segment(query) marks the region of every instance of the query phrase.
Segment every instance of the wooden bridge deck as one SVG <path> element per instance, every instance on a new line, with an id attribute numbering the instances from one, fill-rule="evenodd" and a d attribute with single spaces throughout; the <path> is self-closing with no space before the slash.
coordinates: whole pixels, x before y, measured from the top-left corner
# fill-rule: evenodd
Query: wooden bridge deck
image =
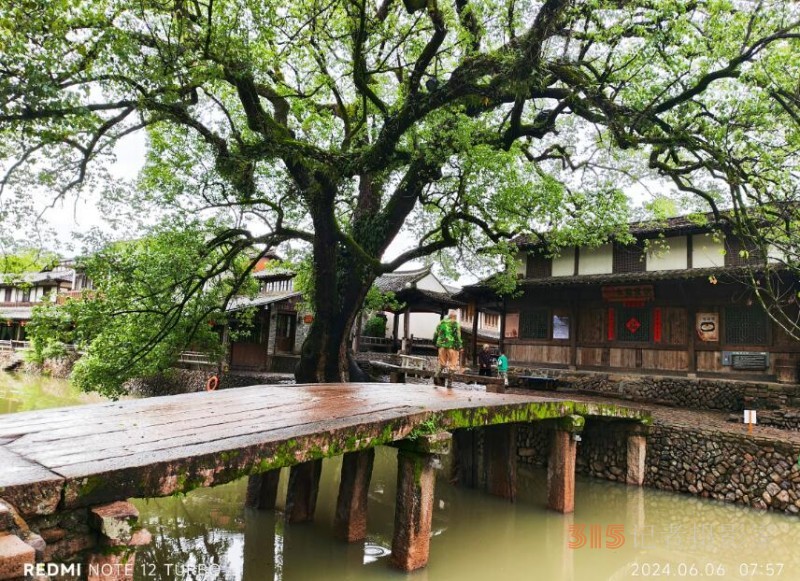
<path id="1" fill-rule="evenodd" d="M 325 384 L 321 385 L 272 385 L 27 412 L 0 417 L 0 497 L 12 502 L 23 515 L 43 514 L 127 498 L 162 496 L 227 482 L 247 475 L 404 439 L 415 434 L 502 423 L 536 421 L 575 414 L 646 422 L 646 413 L 623 407 L 550 398 L 454 390 L 407 384 Z"/>

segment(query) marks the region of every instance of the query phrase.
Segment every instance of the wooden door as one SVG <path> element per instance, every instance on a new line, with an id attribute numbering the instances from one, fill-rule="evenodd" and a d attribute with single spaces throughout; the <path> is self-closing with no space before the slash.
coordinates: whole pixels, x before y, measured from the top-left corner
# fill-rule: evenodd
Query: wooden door
<path id="1" fill-rule="evenodd" d="M 276 352 L 290 353 L 294 350 L 296 327 L 296 316 L 292 313 L 278 313 L 276 321 Z"/>

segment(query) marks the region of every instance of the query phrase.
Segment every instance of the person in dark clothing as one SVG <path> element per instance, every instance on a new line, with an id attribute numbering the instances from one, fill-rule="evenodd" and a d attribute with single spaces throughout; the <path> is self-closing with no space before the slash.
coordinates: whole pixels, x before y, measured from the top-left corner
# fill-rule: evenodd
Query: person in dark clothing
<path id="1" fill-rule="evenodd" d="M 494 359 L 488 344 L 484 344 L 482 351 L 478 354 L 479 370 L 479 376 L 492 376 L 491 370 L 492 364 Z"/>

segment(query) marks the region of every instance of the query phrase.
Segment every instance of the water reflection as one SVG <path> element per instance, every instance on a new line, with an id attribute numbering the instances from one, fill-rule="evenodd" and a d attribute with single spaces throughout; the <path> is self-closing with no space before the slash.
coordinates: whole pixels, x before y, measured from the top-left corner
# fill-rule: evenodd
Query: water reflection
<path id="1" fill-rule="evenodd" d="M 479 580 L 490 579 L 597 580 L 651 577 L 738 579 L 749 578 L 756 563 L 760 577 L 767 575 L 767 564 L 782 564 L 781 575 L 772 575 L 782 579 L 800 579 L 800 562 L 794 546 L 800 526 L 796 518 L 759 512 L 735 506 L 586 479 L 577 482 L 575 514 L 564 516 L 544 510 L 546 474 L 541 470 L 520 472 L 519 499 L 515 505 L 475 491 L 454 488 L 441 475 L 437 483 L 430 564 L 425 570 L 409 575 L 416 580 Z M 395 452 L 389 448 L 379 448 L 370 492 L 369 537 L 365 543 L 347 545 L 333 539 L 332 521 L 338 487 L 340 462 L 334 459 L 324 465 L 315 524 L 284 526 L 280 512 L 244 510 L 245 482 L 194 492 L 186 497 L 137 501 L 143 521 L 154 534 L 154 545 L 143 548 L 136 562 L 164 572 L 167 565 L 221 565 L 220 579 L 248 581 L 310 579 L 397 579 L 401 574 L 388 567 L 393 521 L 395 482 Z M 279 499 L 285 498 L 286 472 L 281 479 Z M 583 547 L 569 548 L 570 539 L 578 544 L 583 534 Z M 620 548 L 611 548 L 622 536 Z M 189 573 L 187 579 L 203 579 Z"/>
<path id="2" fill-rule="evenodd" d="M 34 410 L 68 406 L 103 401 L 102 397 L 96 394 L 85 394 L 66 380 L 32 375 L 0 372 L 0 415 Z"/>

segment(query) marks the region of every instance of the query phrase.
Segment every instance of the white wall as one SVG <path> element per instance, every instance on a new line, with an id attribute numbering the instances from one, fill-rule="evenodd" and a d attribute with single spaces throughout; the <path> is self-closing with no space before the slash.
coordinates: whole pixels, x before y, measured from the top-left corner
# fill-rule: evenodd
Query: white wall
<path id="1" fill-rule="evenodd" d="M 446 288 L 438 281 L 438 279 L 431 274 L 428 274 L 416 283 L 416 287 L 419 289 L 432 291 L 437 292 L 447 292 Z"/>
<path id="2" fill-rule="evenodd" d="M 573 248 L 562 249 L 562 250 L 559 256 L 552 258 L 552 276 L 572 276 L 574 273 L 574 261 L 575 249 Z"/>
<path id="3" fill-rule="evenodd" d="M 688 240 L 686 236 L 680 236 L 678 237 L 672 237 L 661 240 L 653 240 L 650 246 L 651 250 L 647 252 L 646 261 L 646 271 L 686 269 L 688 267 L 687 252 Z"/>
<path id="4" fill-rule="evenodd" d="M 409 335 L 420 338 L 427 339 L 432 339 L 435 330 L 440 320 L 440 315 L 435 313 L 410 313 L 410 331 Z M 394 313 L 386 312 L 387 319 L 386 338 L 391 337 L 394 323 Z M 399 315 L 399 338 L 404 337 L 404 316 L 401 312 Z"/>
<path id="5" fill-rule="evenodd" d="M 579 255 L 579 274 L 582 275 L 613 273 L 613 250 L 611 244 L 605 244 L 595 248 L 581 247 Z"/>
<path id="6" fill-rule="evenodd" d="M 716 242 L 711 235 L 698 234 L 693 236 L 692 243 L 692 264 L 693 268 L 703 268 L 724 266 L 724 246 L 721 240 Z"/>

